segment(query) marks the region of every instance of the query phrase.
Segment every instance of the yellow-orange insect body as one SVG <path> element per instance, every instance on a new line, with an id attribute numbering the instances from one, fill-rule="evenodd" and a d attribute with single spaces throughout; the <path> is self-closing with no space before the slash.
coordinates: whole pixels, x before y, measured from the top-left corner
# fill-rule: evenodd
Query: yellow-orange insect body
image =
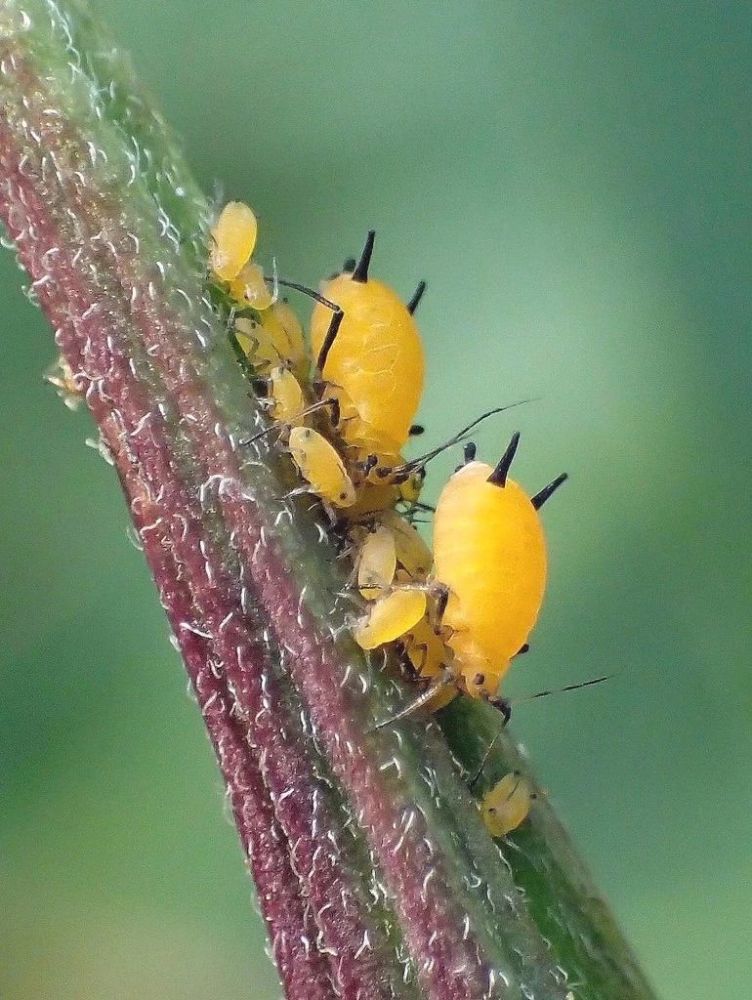
<path id="1" fill-rule="evenodd" d="M 257 263 L 249 262 L 242 267 L 237 276 L 230 281 L 228 285 L 229 294 L 238 303 L 252 308 L 258 311 L 268 310 L 276 300 L 265 279 L 263 270 Z"/>
<path id="2" fill-rule="evenodd" d="M 506 476 L 520 437 L 516 434 L 496 468 L 471 460 L 451 477 L 441 494 L 435 511 L 433 540 L 434 578 L 448 595 L 441 623 L 447 628 L 447 641 L 454 654 L 454 669 L 465 690 L 473 696 L 494 698 L 513 657 L 522 649 L 538 617 L 545 589 L 547 568 L 546 546 L 538 509 L 566 477 L 560 477 L 533 498 Z"/>
<path id="3" fill-rule="evenodd" d="M 323 296 L 340 309 L 342 316 L 335 336 L 331 337 L 332 311 L 320 303 L 314 307 L 311 323 L 311 341 L 314 354 L 319 358 L 320 376 L 339 401 L 342 421 L 340 430 L 345 442 L 362 461 L 374 454 L 383 465 L 382 456 L 398 456 L 406 442 L 422 395 L 425 365 L 422 344 L 410 305 L 406 306 L 391 288 L 367 275 L 373 243 L 373 232 L 369 238 L 360 261 L 353 272 L 343 272 L 322 285 Z"/>
<path id="4" fill-rule="evenodd" d="M 267 332 L 275 349 L 286 364 L 301 382 L 307 380 L 310 372 L 310 361 L 301 323 L 295 313 L 285 301 L 279 300 L 263 313 L 260 318 L 263 329 Z"/>
<path id="5" fill-rule="evenodd" d="M 358 553 L 358 565 L 357 578 L 361 595 L 368 600 L 376 600 L 385 595 L 393 583 L 397 567 L 397 557 L 394 533 L 385 525 L 378 525 L 375 530 L 367 532 L 361 543 Z"/>
<path id="6" fill-rule="evenodd" d="M 416 675 L 422 679 L 430 682 L 451 665 L 452 655 L 446 644 L 442 633 L 432 621 L 433 615 L 430 609 L 402 638 L 404 651 Z M 458 687 L 452 683 L 440 687 L 425 706 L 431 711 L 436 711 L 450 703 L 459 693 Z"/>
<path id="7" fill-rule="evenodd" d="M 236 279 L 244 266 L 250 259 L 256 244 L 258 226 L 256 218 L 252 210 L 242 202 L 234 201 L 225 205 L 211 232 L 213 243 L 210 255 L 210 266 L 217 279 L 222 282 L 231 282 Z"/>
<path id="8" fill-rule="evenodd" d="M 400 498 L 399 488 L 393 484 L 386 484 L 376 485 L 366 482 L 359 488 L 356 503 L 345 512 L 348 519 L 355 522 L 373 519 L 384 510 L 394 507 Z"/>
<path id="9" fill-rule="evenodd" d="M 273 419 L 292 427 L 303 425 L 305 419 L 303 412 L 307 406 L 301 386 L 295 375 L 287 368 L 279 366 L 270 370 L 268 380 L 270 407 L 269 411 Z"/>
<path id="10" fill-rule="evenodd" d="M 350 506 L 356 501 L 356 492 L 351 479 L 337 451 L 324 436 L 311 428 L 297 425 L 290 430 L 288 446 L 294 462 L 302 477 L 307 481 L 311 490 L 334 508 L 345 508 Z"/>
<path id="11" fill-rule="evenodd" d="M 273 367 L 285 366 L 291 369 L 300 381 L 305 381 L 310 367 L 300 324 L 292 311 L 286 303 L 278 302 L 256 317 L 243 316 L 236 318 L 233 330 L 236 342 L 254 369 L 262 376 L 267 376 Z"/>
<path id="12" fill-rule="evenodd" d="M 394 510 L 384 509 L 376 517 L 377 522 L 388 530 L 393 537 L 397 562 L 407 573 L 412 580 L 425 580 L 429 573 L 433 562 L 431 551 L 416 529 L 409 521 Z"/>
<path id="13" fill-rule="evenodd" d="M 426 595 L 423 591 L 398 588 L 374 602 L 368 613 L 356 626 L 353 631 L 354 638 L 360 647 L 366 650 L 371 650 L 399 638 L 415 626 L 426 613 Z"/>
<path id="14" fill-rule="evenodd" d="M 485 825 L 492 837 L 502 837 L 519 827 L 526 819 L 536 796 L 526 779 L 517 770 L 507 774 L 485 795 L 481 803 L 481 814 Z"/>

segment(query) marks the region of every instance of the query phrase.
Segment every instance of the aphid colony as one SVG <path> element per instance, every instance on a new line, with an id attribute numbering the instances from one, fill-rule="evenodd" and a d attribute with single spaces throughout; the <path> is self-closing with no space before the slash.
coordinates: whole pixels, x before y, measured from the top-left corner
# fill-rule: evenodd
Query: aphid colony
<path id="1" fill-rule="evenodd" d="M 466 444 L 463 463 L 444 486 L 435 509 L 432 551 L 413 525 L 416 512 L 428 510 L 419 500 L 427 461 L 445 447 L 462 439 L 467 428 L 446 444 L 409 463 L 401 455 L 410 436 L 423 430 L 414 424 L 424 382 L 424 353 L 414 314 L 426 286 L 422 282 L 406 305 L 391 288 L 369 276 L 375 234 L 370 231 L 359 260 L 348 260 L 341 272 L 322 283 L 320 293 L 275 277 L 269 279 L 252 259 L 257 237 L 257 219 L 246 205 L 234 201 L 224 207 L 211 233 L 210 268 L 213 289 L 229 313 L 233 341 L 256 386 L 265 397 L 271 424 L 249 440 L 276 434 L 288 452 L 301 483 L 293 492 L 316 494 L 353 560 L 353 581 L 366 607 L 353 626 L 354 640 L 366 651 L 394 644 L 406 672 L 421 690 L 405 709 L 379 725 L 387 725 L 425 705 L 437 710 L 459 693 L 488 701 L 509 718 L 510 708 L 498 688 L 515 655 L 525 651 L 542 602 L 546 579 L 546 547 L 538 510 L 565 479 L 563 474 L 532 498 L 508 476 L 520 436 L 515 434 L 495 467 L 476 460 L 474 444 Z M 497 837 L 515 828 L 526 817 L 532 793 L 519 775 L 507 775 L 483 800 L 482 811 L 488 829 Z M 280 284 L 302 291 L 315 299 L 307 345 L 302 328 L 289 306 L 277 297 Z"/>

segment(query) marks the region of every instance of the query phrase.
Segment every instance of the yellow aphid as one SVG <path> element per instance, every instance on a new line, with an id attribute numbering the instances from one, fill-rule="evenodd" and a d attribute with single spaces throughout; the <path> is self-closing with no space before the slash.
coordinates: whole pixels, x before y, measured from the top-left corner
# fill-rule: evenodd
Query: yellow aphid
<path id="1" fill-rule="evenodd" d="M 306 406 L 302 389 L 296 377 L 289 369 L 282 367 L 274 367 L 269 374 L 269 395 L 271 403 L 270 414 L 274 419 L 291 427 L 302 425 L 305 418 L 301 415 Z"/>
<path id="2" fill-rule="evenodd" d="M 268 310 L 274 304 L 274 295 L 264 277 L 263 269 L 257 263 L 249 262 L 244 265 L 235 278 L 230 281 L 228 288 L 230 296 L 238 303 L 260 311 Z"/>
<path id="3" fill-rule="evenodd" d="M 359 549 L 358 556 L 358 585 L 362 596 L 368 600 L 376 600 L 384 595 L 393 583 L 397 567 L 397 559 L 394 533 L 388 528 L 382 525 L 367 534 Z"/>
<path id="4" fill-rule="evenodd" d="M 335 338 L 328 337 L 332 323 L 332 312 L 319 302 L 314 308 L 311 321 L 311 341 L 314 354 L 319 360 L 321 379 L 337 388 L 340 398 L 342 420 L 341 433 L 347 443 L 357 447 L 367 438 L 369 450 L 377 456 L 399 453 L 407 440 L 422 393 L 424 378 L 424 354 L 417 327 L 410 310 L 388 286 L 367 276 L 374 235 L 371 231 L 360 260 L 353 272 L 345 272 L 324 283 L 321 293 L 343 312 Z"/>
<path id="5" fill-rule="evenodd" d="M 481 814 L 485 825 L 492 837 L 502 837 L 519 827 L 528 816 L 532 803 L 536 796 L 529 784 L 518 770 L 507 774 L 485 795 L 481 803 Z"/>
<path id="6" fill-rule="evenodd" d="M 250 317 L 240 317 L 235 320 L 234 329 L 234 335 L 238 345 L 252 366 L 261 374 L 268 374 L 272 367 L 280 366 L 285 360 L 277 346 L 268 328 L 258 320 Z"/>
<path id="7" fill-rule="evenodd" d="M 301 381 L 307 380 L 310 369 L 310 362 L 304 337 L 302 325 L 294 312 L 285 301 L 277 301 L 263 314 L 262 319 L 263 326 L 270 334 L 272 340 L 287 364 Z"/>
<path id="8" fill-rule="evenodd" d="M 311 428 L 299 426 L 290 429 L 288 446 L 294 462 L 303 478 L 309 483 L 312 491 L 333 507 L 344 508 L 351 506 L 356 501 L 356 492 L 352 482 L 338 453 L 325 437 Z"/>
<path id="9" fill-rule="evenodd" d="M 243 267 L 250 259 L 256 244 L 258 226 L 256 218 L 252 210 L 244 203 L 235 201 L 226 204 L 211 232 L 213 243 L 210 255 L 210 266 L 215 275 L 220 281 L 229 282 L 236 278 Z"/>
<path id="10" fill-rule="evenodd" d="M 425 579 L 430 572 L 433 560 L 430 549 L 418 532 L 408 520 L 393 510 L 385 509 L 378 516 L 378 522 L 388 528 L 393 535 L 397 560 L 412 580 Z"/>
<path id="11" fill-rule="evenodd" d="M 433 678 L 449 662 L 451 655 L 442 637 L 430 621 L 428 616 L 423 616 L 403 638 L 403 645 L 412 666 L 418 676 L 427 679 Z"/>
<path id="12" fill-rule="evenodd" d="M 366 650 L 371 650 L 399 638 L 411 629 L 424 616 L 426 609 L 426 594 L 421 590 L 395 589 L 390 593 L 378 599 L 371 607 L 368 614 L 353 630 L 353 636 L 360 647 Z"/>
<path id="13" fill-rule="evenodd" d="M 542 526 L 534 501 L 506 475 L 517 444 L 518 435 L 497 469 L 473 460 L 452 476 L 439 497 L 434 522 L 434 576 L 449 593 L 441 623 L 449 629 L 448 641 L 470 693 L 493 696 L 512 659 L 526 641 L 536 621 L 543 598 L 547 567 L 546 548 Z"/>
<path id="14" fill-rule="evenodd" d="M 517 433 L 495 468 L 471 459 L 452 476 L 440 496 L 435 513 L 433 545 L 435 584 L 447 597 L 441 621 L 454 657 L 452 671 L 456 682 L 470 695 L 492 701 L 509 717 L 509 703 L 497 697 L 498 688 L 514 656 L 521 650 L 536 622 L 544 594 L 547 569 L 546 545 L 538 509 L 567 478 L 561 475 L 531 499 L 520 486 L 507 477 L 520 438 Z"/>

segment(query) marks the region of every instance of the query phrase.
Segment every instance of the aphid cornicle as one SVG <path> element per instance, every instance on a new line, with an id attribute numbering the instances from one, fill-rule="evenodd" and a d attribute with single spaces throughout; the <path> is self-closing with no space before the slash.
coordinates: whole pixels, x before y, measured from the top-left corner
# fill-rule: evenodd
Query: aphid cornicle
<path id="1" fill-rule="evenodd" d="M 340 404 L 342 437 L 361 460 L 374 455 L 380 464 L 397 464 L 399 454 L 408 439 L 423 389 L 425 364 L 422 345 L 413 313 L 425 285 L 407 306 L 390 287 L 368 276 L 374 236 L 371 230 L 360 259 L 352 271 L 345 270 L 322 285 L 322 295 L 341 310 L 339 317 L 319 302 L 315 305 L 311 320 L 311 341 L 314 357 L 318 359 L 319 376 L 338 397 Z"/>

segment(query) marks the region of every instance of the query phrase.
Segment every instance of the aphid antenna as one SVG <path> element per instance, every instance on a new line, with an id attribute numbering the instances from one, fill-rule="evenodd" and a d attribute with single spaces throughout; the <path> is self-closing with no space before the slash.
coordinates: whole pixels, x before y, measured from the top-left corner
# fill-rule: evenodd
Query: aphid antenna
<path id="1" fill-rule="evenodd" d="M 271 424 L 250 437 L 239 442 L 239 446 L 246 446 L 251 444 L 265 436 L 276 431 L 282 432 L 286 427 L 291 426 L 291 422 L 307 416 L 319 411 L 327 407 L 336 407 L 337 401 L 333 399 L 325 399 L 312 404 L 293 416 L 287 421 L 278 421 Z"/>
<path id="2" fill-rule="evenodd" d="M 336 313 L 341 311 L 340 307 L 335 303 L 321 295 L 313 289 L 303 284 L 279 277 L 276 272 L 276 266 L 275 264 L 273 276 L 265 276 L 264 280 L 273 286 L 280 286 L 292 289 L 300 292 L 313 299 L 322 305 Z"/>
<path id="3" fill-rule="evenodd" d="M 361 255 L 351 275 L 352 280 L 361 283 L 366 283 L 368 279 L 368 272 L 372 256 L 375 238 L 375 230 L 369 230 L 366 239 Z"/>
<path id="4" fill-rule="evenodd" d="M 442 444 L 421 456 L 408 462 L 401 466 L 397 466 L 389 471 L 398 473 L 409 472 L 423 467 L 434 458 L 456 444 L 462 442 L 468 433 L 482 422 L 492 416 L 527 403 L 536 401 L 534 397 L 518 401 L 508 405 L 494 408 L 482 414 Z"/>
<path id="5" fill-rule="evenodd" d="M 554 694 L 564 693 L 577 690 L 588 687 L 594 686 L 613 678 L 617 676 L 618 672 L 557 688 L 544 690 L 532 694 L 524 695 L 514 698 L 508 703 L 511 705 L 516 705 L 524 702 L 528 702 Z"/>
<path id="6" fill-rule="evenodd" d="M 431 701 L 434 696 L 448 686 L 454 683 L 452 675 L 445 667 L 441 673 L 437 674 L 423 692 L 397 713 L 370 728 L 370 733 L 387 727 L 413 714 Z"/>
<path id="7" fill-rule="evenodd" d="M 421 280 L 412 296 L 408 302 L 406 307 L 409 313 L 413 315 L 421 301 L 427 286 L 425 281 Z"/>

